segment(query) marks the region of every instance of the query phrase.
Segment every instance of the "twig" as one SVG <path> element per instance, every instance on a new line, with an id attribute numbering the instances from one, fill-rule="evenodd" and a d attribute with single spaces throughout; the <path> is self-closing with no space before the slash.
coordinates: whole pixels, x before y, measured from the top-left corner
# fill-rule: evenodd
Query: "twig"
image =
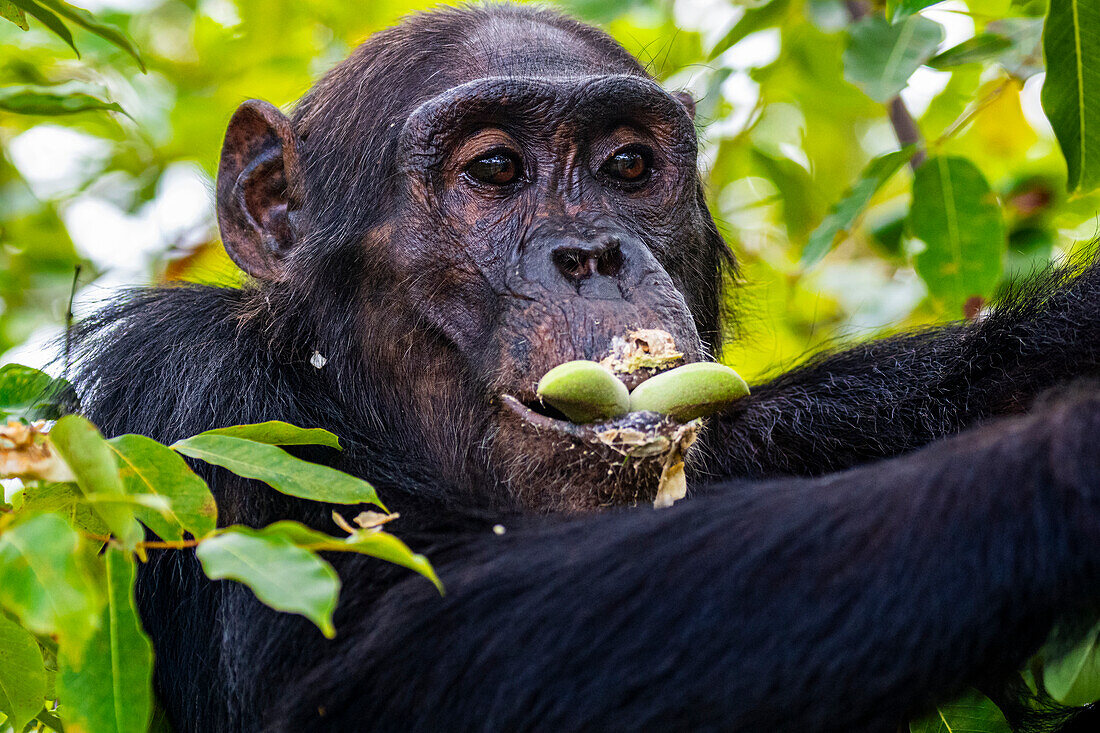
<path id="1" fill-rule="evenodd" d="M 914 171 L 926 160 L 926 154 L 923 138 L 916 123 L 900 96 L 895 96 L 887 105 L 888 116 L 899 143 L 902 147 L 913 145 L 918 146 L 918 150 L 910 160 L 909 165 Z M 850 17 L 853 22 L 857 22 L 871 13 L 871 5 L 861 0 L 846 0 L 845 5 Z"/>
<path id="2" fill-rule="evenodd" d="M 82 267 L 78 263 L 74 269 L 74 274 L 71 287 L 66 315 L 65 330 L 65 344 L 64 365 L 65 377 L 69 376 L 72 364 L 71 355 L 72 340 L 71 335 L 74 318 L 73 307 L 79 279 Z"/>

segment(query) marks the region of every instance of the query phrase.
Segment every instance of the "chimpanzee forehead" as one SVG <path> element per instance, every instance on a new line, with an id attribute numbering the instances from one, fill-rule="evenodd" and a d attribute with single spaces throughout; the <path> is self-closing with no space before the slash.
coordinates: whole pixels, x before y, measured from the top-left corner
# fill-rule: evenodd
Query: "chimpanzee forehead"
<path id="1" fill-rule="evenodd" d="M 568 29 L 524 17 L 491 15 L 469 29 L 461 45 L 468 56 L 471 70 L 478 76 L 502 77 L 511 76 L 573 76 L 603 74 L 645 74 L 640 65 L 620 48 L 609 49 L 607 43 L 594 43 L 580 35 L 575 28 Z"/>

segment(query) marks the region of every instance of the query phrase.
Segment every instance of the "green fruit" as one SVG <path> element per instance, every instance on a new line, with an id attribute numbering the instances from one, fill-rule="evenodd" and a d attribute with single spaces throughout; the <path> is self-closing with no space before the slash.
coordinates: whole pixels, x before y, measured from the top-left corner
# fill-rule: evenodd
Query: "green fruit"
<path id="1" fill-rule="evenodd" d="M 630 411 L 650 411 L 667 415 L 678 421 L 683 422 L 714 413 L 739 398 L 749 394 L 749 388 L 743 379 L 731 369 L 721 364 L 710 362 L 699 362 L 682 366 L 656 375 L 638 385 L 630 395 Z"/>
<path id="2" fill-rule="evenodd" d="M 537 386 L 537 394 L 540 399 L 558 410 L 574 423 L 585 423 L 614 418 L 628 412 L 630 401 L 628 391 L 624 383 L 606 368 L 595 362 L 582 360 L 576 360 L 559 365 L 545 374 Z"/>

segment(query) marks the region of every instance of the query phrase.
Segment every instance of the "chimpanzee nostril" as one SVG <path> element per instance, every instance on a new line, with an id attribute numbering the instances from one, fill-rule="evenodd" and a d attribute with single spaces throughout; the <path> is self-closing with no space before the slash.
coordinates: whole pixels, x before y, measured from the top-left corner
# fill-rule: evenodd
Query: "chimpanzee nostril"
<path id="1" fill-rule="evenodd" d="M 624 258 L 618 241 L 611 240 L 587 245 L 559 246 L 553 249 L 551 257 L 556 268 L 567 280 L 577 283 L 594 275 L 609 277 L 616 277 L 623 268 Z"/>
<path id="2" fill-rule="evenodd" d="M 571 281 L 578 282 L 587 278 L 596 271 L 596 258 L 591 250 L 575 247 L 558 247 L 553 250 L 552 257 L 554 264 L 561 274 Z"/>
<path id="3" fill-rule="evenodd" d="M 598 255 L 596 259 L 596 271 L 601 275 L 609 277 L 614 277 L 618 275 L 622 269 L 624 261 L 622 251 L 617 242 L 607 248 Z"/>

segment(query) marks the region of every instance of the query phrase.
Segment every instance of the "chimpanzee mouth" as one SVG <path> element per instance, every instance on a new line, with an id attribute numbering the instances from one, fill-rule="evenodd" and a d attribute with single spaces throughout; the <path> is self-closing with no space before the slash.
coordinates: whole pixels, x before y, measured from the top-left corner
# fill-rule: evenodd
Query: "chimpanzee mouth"
<path id="1" fill-rule="evenodd" d="M 622 454 L 637 457 L 655 456 L 668 452 L 671 446 L 694 438 L 699 426 L 699 420 L 683 424 L 655 412 L 632 412 L 613 419 L 594 423 L 580 424 L 569 421 L 562 413 L 535 397 L 524 400 L 504 393 L 501 397 L 502 404 L 526 424 L 538 432 L 548 431 L 565 435 L 584 442 L 606 446 Z"/>

